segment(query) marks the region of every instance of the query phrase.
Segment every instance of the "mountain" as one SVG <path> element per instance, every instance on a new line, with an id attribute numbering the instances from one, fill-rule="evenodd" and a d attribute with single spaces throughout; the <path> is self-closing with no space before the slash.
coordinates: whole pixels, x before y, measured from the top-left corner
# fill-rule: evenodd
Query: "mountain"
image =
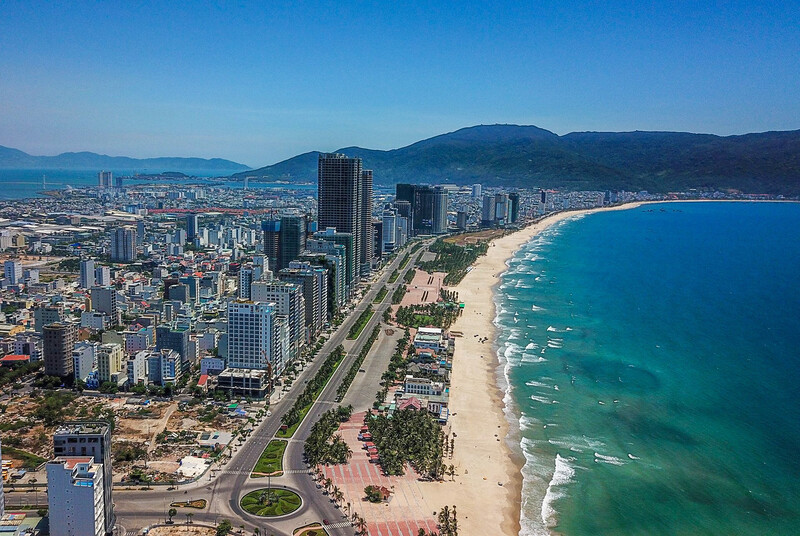
<path id="1" fill-rule="evenodd" d="M 489 185 L 572 189 L 672 191 L 694 188 L 736 189 L 752 193 L 800 195 L 800 130 L 728 136 L 674 132 L 576 132 L 561 136 L 534 126 L 502 125 L 480 125 L 433 137 L 402 148 L 385 151 L 353 147 L 342 148 L 335 152 L 363 158 L 365 168 L 373 169 L 376 183 L 416 182 L 469 184 L 479 182 Z M 260 177 L 269 180 L 316 181 L 318 152 L 309 152 L 263 168 L 235 174 L 233 178 Z"/>
<path id="2" fill-rule="evenodd" d="M 171 171 L 217 171 L 221 173 L 230 173 L 249 169 L 248 166 L 227 160 L 216 158 L 212 159 L 194 158 L 168 157 L 139 159 L 119 156 L 110 156 L 87 152 L 69 152 L 60 154 L 56 156 L 34 156 L 16 149 L 0 146 L 0 168 L 13 169 L 73 169 L 80 170 L 84 169 L 97 170 L 103 169 L 118 170 L 136 170 L 156 172 Z"/>

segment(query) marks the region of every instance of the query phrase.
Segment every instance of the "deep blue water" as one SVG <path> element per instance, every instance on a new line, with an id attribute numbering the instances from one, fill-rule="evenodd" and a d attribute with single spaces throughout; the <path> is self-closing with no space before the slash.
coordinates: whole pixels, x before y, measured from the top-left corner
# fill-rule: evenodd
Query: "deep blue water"
<path id="1" fill-rule="evenodd" d="M 67 170 L 15 169 L 0 169 L 0 184 L 4 185 L 0 190 L 0 199 L 20 199 L 34 197 L 42 197 L 41 193 L 43 184 L 42 177 L 46 176 L 46 190 L 62 189 L 68 186 L 77 188 L 97 185 L 97 171 Z M 204 170 L 193 170 L 185 173 L 197 177 L 189 180 L 176 180 L 167 182 L 173 184 L 191 184 L 202 183 L 208 186 L 236 188 L 243 189 L 243 181 L 211 181 L 207 178 L 219 176 L 219 172 Z M 250 181 L 248 187 L 252 189 L 259 188 L 290 189 L 316 191 L 316 185 L 292 185 L 281 183 L 269 183 Z M 114 176 L 133 175 L 136 170 L 113 170 Z M 144 184 L 144 181 L 130 180 L 124 184 L 134 186 Z M 166 180 L 155 184 L 167 184 Z"/>
<path id="2" fill-rule="evenodd" d="M 526 457 L 522 534 L 562 533 L 567 535 L 800 534 L 800 239 L 800 204 L 762 203 L 671 203 L 590 215 L 555 226 L 527 245 L 511 260 L 497 295 L 500 355 L 511 387 L 512 409 L 520 421 L 521 446 Z"/>

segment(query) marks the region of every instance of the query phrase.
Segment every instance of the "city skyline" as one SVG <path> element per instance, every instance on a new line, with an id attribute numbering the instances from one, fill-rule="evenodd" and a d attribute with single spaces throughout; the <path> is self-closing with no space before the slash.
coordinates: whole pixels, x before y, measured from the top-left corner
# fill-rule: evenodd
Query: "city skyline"
<path id="1" fill-rule="evenodd" d="M 332 151 L 350 145 L 388 150 L 469 125 L 501 123 L 534 124 L 561 134 L 587 130 L 665 130 L 729 134 L 798 128 L 800 106 L 792 94 L 800 79 L 793 60 L 800 51 L 796 3 L 769 6 L 713 6 L 709 3 L 667 8 L 618 3 L 612 6 L 487 4 L 475 3 L 455 9 L 414 1 L 400 6 L 311 3 L 300 8 L 219 8 L 197 3 L 187 7 L 160 6 L 146 9 L 126 6 L 73 4 L 68 7 L 15 3 L 0 7 L 0 46 L 6 52 L 0 60 L 0 92 L 11 105 L 0 116 L 0 144 L 43 156 L 78 150 L 138 157 L 175 156 L 222 157 L 258 168 L 310 150 Z"/>

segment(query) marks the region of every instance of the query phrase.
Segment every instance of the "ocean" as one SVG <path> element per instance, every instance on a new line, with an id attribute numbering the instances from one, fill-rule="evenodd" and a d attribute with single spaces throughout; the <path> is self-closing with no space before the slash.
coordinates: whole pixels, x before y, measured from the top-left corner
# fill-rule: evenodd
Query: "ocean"
<path id="1" fill-rule="evenodd" d="M 779 535 L 800 533 L 800 239 L 800 203 L 664 203 L 627 210 L 595 213 L 558 223 L 524 246 L 510 261 L 496 294 L 499 357 L 508 387 L 506 400 L 510 417 L 519 424 L 519 444 L 525 457 L 521 534 L 607 535 Z"/>
<path id="2" fill-rule="evenodd" d="M 0 169 L 0 183 L 3 187 L 0 191 L 0 199 L 19 199 L 39 197 L 43 197 L 42 190 L 50 190 L 63 189 L 69 186 L 75 188 L 97 186 L 97 171 L 76 170 L 38 169 Z M 207 180 L 211 177 L 216 177 L 221 174 L 212 170 L 194 170 L 185 172 L 196 177 L 188 180 L 158 181 L 153 181 L 154 184 L 195 184 L 199 183 L 207 186 L 237 188 L 243 188 L 243 181 L 231 181 Z M 261 188 L 307 190 L 316 192 L 316 184 L 306 184 L 292 185 L 284 183 L 272 183 L 249 181 L 249 189 Z M 112 170 L 115 176 L 133 175 L 136 170 Z M 126 181 L 126 185 L 135 186 L 144 184 L 148 182 L 133 179 Z"/>

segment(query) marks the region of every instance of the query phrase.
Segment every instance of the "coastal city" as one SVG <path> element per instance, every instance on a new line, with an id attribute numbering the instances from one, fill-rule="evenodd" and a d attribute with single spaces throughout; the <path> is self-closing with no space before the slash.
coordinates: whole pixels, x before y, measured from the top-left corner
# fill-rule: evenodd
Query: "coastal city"
<path id="1" fill-rule="evenodd" d="M 447 184 L 398 184 L 392 189 L 376 187 L 360 159 L 340 154 L 320 154 L 317 185 L 262 187 L 245 179 L 240 187 L 218 186 L 209 181 L 181 184 L 97 172 L 97 186 L 50 191 L 44 196 L 0 203 L 0 247 L 3 263 L 0 357 L 3 477 L 0 530 L 5 533 L 96 534 L 457 534 L 458 527 L 481 522 L 462 517 L 449 499 L 467 481 L 479 496 L 483 486 L 502 489 L 508 479 L 480 466 L 506 435 L 480 429 L 494 411 L 473 395 L 465 399 L 475 368 L 492 366 L 492 340 L 467 319 L 488 312 L 490 305 L 476 291 L 459 285 L 478 259 L 503 240 L 521 241 L 541 222 L 591 210 L 665 199 L 733 197 L 719 192 L 655 195 L 647 193 L 488 188 Z M 482 451 L 459 453 L 465 437 L 470 448 Z"/>

